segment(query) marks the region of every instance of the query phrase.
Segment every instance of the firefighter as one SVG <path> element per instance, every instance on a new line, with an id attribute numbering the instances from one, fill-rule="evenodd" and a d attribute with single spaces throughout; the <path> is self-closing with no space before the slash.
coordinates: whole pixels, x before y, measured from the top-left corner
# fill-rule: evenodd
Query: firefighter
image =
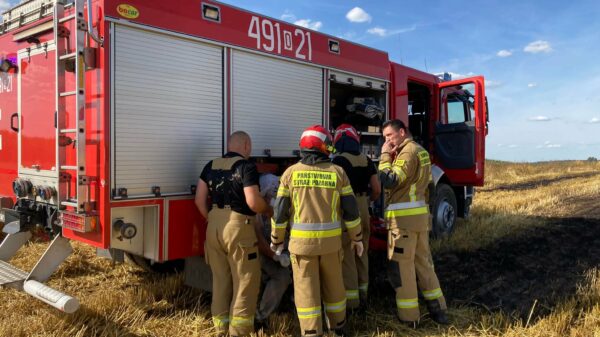
<path id="1" fill-rule="evenodd" d="M 231 336 L 246 336 L 254 331 L 254 318 L 260 285 L 261 274 L 256 235 L 254 225 L 257 212 L 272 216 L 272 209 L 259 194 L 259 177 L 256 166 L 247 160 L 251 153 L 251 140 L 248 134 L 242 131 L 238 131 L 229 136 L 228 151 L 223 157 L 214 159 L 205 166 L 200 177 L 196 199 L 196 204 L 201 214 L 209 221 L 206 233 L 205 256 L 213 274 L 213 292 L 211 310 L 214 325 L 218 333 L 225 335 L 228 331 Z M 209 211 L 209 195 L 212 203 L 212 207 Z"/>
<path id="2" fill-rule="evenodd" d="M 257 328 L 266 328 L 268 318 L 279 306 L 284 295 L 292 281 L 289 252 L 285 252 L 279 255 L 272 251 L 269 246 L 271 231 L 271 219 L 263 215 L 259 215 L 255 226 L 258 239 L 258 245 L 261 256 L 260 260 L 261 264 L 263 290 L 259 302 L 256 318 Z M 274 203 L 279 184 L 279 178 L 272 174 L 262 174 L 260 177 L 260 192 L 267 202 L 272 202 Z"/>
<path id="3" fill-rule="evenodd" d="M 399 269 L 400 279 L 395 286 L 397 310 L 399 319 L 408 325 L 416 328 L 420 317 L 417 284 L 426 302 L 431 318 L 441 324 L 447 324 L 446 303 L 437 277 L 435 273 L 429 245 L 429 237 L 428 233 L 430 220 L 428 204 L 429 192 L 428 187 L 432 180 L 430 158 L 428 152 L 412 139 L 404 123 L 399 120 L 390 120 L 383 125 L 383 134 L 385 141 L 381 150 L 381 160 L 379 164 L 380 177 L 386 191 L 386 203 L 385 218 L 388 225 L 388 257 Z"/>
<path id="4" fill-rule="evenodd" d="M 336 154 L 332 162 L 343 168 L 350 180 L 351 185 L 356 197 L 360 215 L 363 238 L 363 245 L 366 253 L 359 257 L 352 254 L 350 247 L 350 240 L 346 232 L 343 233 L 343 247 L 344 251 L 343 268 L 344 283 L 346 288 L 347 308 L 355 310 L 360 304 L 365 305 L 367 300 L 369 280 L 368 259 L 368 246 L 370 234 L 370 224 L 369 203 L 379 198 L 381 191 L 381 186 L 377 174 L 377 169 L 370 158 L 360 152 L 360 138 L 355 128 L 348 124 L 342 124 L 335 130 L 334 143 Z"/>
<path id="5" fill-rule="evenodd" d="M 319 336 L 323 335 L 322 316 L 322 309 L 324 309 L 329 329 L 339 336 L 345 336 L 346 310 L 346 298 L 342 275 L 342 261 L 343 255 L 341 239 L 342 230 L 341 221 L 345 222 L 353 250 L 361 257 L 363 250 L 361 224 L 356 201 L 349 179 L 342 168 L 330 162 L 329 155 L 333 151 L 331 135 L 323 126 L 312 126 L 305 130 L 300 138 L 301 161 L 287 169 L 281 178 L 274 209 L 271 238 L 271 249 L 278 254 L 282 253 L 287 226 L 290 227 L 289 249 L 292 263 L 295 302 L 302 336 Z"/>

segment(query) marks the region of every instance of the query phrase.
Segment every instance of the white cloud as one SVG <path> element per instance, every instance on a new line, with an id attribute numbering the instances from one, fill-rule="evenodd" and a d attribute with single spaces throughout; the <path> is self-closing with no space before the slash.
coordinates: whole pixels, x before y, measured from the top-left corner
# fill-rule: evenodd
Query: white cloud
<path id="1" fill-rule="evenodd" d="M 280 19 L 284 21 L 293 22 L 297 20 L 297 18 L 291 11 L 287 10 L 285 10 L 283 14 L 280 17 Z"/>
<path id="2" fill-rule="evenodd" d="M 528 86 L 528 88 L 533 88 L 538 86 L 538 84 L 536 83 L 530 83 L 526 86 Z"/>
<path id="3" fill-rule="evenodd" d="M 549 144 L 545 146 L 547 147 L 545 148 L 559 148 L 563 146 L 560 144 Z"/>
<path id="4" fill-rule="evenodd" d="M 525 48 L 524 46 L 524 52 L 536 54 L 542 52 L 547 53 L 553 50 L 549 42 L 541 40 L 537 40 L 528 44 Z"/>
<path id="5" fill-rule="evenodd" d="M 0 0 L 0 12 L 3 12 L 11 7 L 13 7 L 12 6 L 9 1 L 5 0 Z"/>
<path id="6" fill-rule="evenodd" d="M 497 56 L 503 58 L 511 56 L 513 53 L 512 51 L 508 50 L 501 50 L 497 52 Z"/>
<path id="7" fill-rule="evenodd" d="M 485 87 L 488 89 L 501 87 L 503 85 L 502 83 L 497 81 L 489 80 L 486 79 L 485 82 Z"/>
<path id="8" fill-rule="evenodd" d="M 589 123 L 594 124 L 600 123 L 600 118 L 596 117 L 592 118 L 589 122 Z"/>
<path id="9" fill-rule="evenodd" d="M 560 144 L 556 144 L 549 141 L 545 141 L 543 145 L 539 145 L 535 147 L 539 149 L 546 148 L 560 148 L 563 146 Z"/>
<path id="10" fill-rule="evenodd" d="M 476 75 L 472 72 L 470 72 L 466 74 L 461 74 L 459 73 L 447 72 L 451 75 L 452 79 L 452 80 L 456 80 L 465 78 L 473 76 L 475 76 Z"/>
<path id="11" fill-rule="evenodd" d="M 383 37 L 385 37 L 388 33 L 388 31 L 384 28 L 379 27 L 375 27 L 367 30 L 368 33 L 370 34 L 377 35 Z"/>
<path id="12" fill-rule="evenodd" d="M 546 116 L 541 116 L 530 117 L 528 120 L 530 121 L 539 122 L 544 122 L 551 121 L 551 118 Z"/>
<path id="13" fill-rule="evenodd" d="M 349 11 L 346 15 L 346 17 L 350 22 L 357 23 L 361 23 L 370 22 L 372 21 L 372 17 L 365 11 L 361 8 L 359 7 L 355 7 Z"/>
<path id="14" fill-rule="evenodd" d="M 299 26 L 317 31 L 323 26 L 322 22 L 320 21 L 316 21 L 314 22 L 310 19 L 301 19 L 296 21 L 293 23 Z"/>
<path id="15" fill-rule="evenodd" d="M 516 144 L 511 144 L 507 146 L 509 147 L 507 148 L 517 148 L 520 146 Z"/>

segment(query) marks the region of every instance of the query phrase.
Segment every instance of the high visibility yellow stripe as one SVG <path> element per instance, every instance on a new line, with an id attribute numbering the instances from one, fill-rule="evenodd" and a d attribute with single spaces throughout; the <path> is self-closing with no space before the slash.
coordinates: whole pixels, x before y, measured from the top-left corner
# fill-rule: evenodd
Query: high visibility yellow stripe
<path id="1" fill-rule="evenodd" d="M 340 236 L 342 231 L 340 227 L 336 229 L 329 230 L 323 231 L 308 231 L 298 230 L 292 229 L 290 233 L 290 237 L 295 238 L 303 238 L 307 239 L 312 238 L 327 238 L 331 237 Z"/>
<path id="2" fill-rule="evenodd" d="M 245 317 L 237 316 L 233 316 L 231 319 L 231 325 L 235 327 L 253 326 L 254 322 L 254 318 L 253 316 Z"/>
<path id="3" fill-rule="evenodd" d="M 410 200 L 411 202 L 416 201 L 416 184 L 412 184 L 410 188 L 409 197 L 410 195 Z"/>
<path id="4" fill-rule="evenodd" d="M 315 306 L 317 307 L 300 308 L 298 307 L 296 308 L 299 319 L 307 319 L 311 318 L 320 317 L 321 315 L 321 306 Z"/>
<path id="5" fill-rule="evenodd" d="M 389 169 L 393 166 L 389 163 L 383 163 L 383 162 L 379 164 L 378 169 L 381 171 L 388 169 Z"/>
<path id="6" fill-rule="evenodd" d="M 403 170 L 401 168 L 394 166 L 392 169 L 394 173 L 398 176 L 399 182 L 402 182 L 407 179 L 407 177 Z"/>
<path id="7" fill-rule="evenodd" d="M 347 300 L 350 300 L 359 299 L 359 294 L 358 290 L 346 290 L 346 296 Z"/>
<path id="8" fill-rule="evenodd" d="M 335 313 L 344 311 L 346 308 L 346 299 L 342 300 L 342 301 L 334 303 L 324 303 L 326 312 L 333 312 Z"/>
<path id="9" fill-rule="evenodd" d="M 439 298 L 443 296 L 442 290 L 439 288 L 438 288 L 431 290 L 427 291 L 423 291 L 423 296 L 428 300 L 434 300 Z"/>
<path id="10" fill-rule="evenodd" d="M 352 221 L 345 222 L 346 226 L 347 229 L 351 229 L 356 227 L 360 225 L 361 223 L 361 219 L 360 217 Z"/>
<path id="11" fill-rule="evenodd" d="M 294 216 L 294 222 L 300 222 L 300 207 L 298 197 L 298 193 L 296 193 L 293 198 Z"/>
<path id="12" fill-rule="evenodd" d="M 398 308 L 401 309 L 407 309 L 418 308 L 418 298 L 413 298 L 415 299 L 396 299 L 396 303 Z"/>
<path id="13" fill-rule="evenodd" d="M 273 221 L 272 222 L 271 224 L 272 228 L 277 229 L 286 229 L 288 225 L 288 222 L 282 223 L 283 224 L 278 224 Z"/>
<path id="14" fill-rule="evenodd" d="M 214 316 L 212 317 L 213 325 L 217 328 L 226 328 L 229 324 L 229 317 L 227 316 Z"/>
<path id="15" fill-rule="evenodd" d="M 418 155 L 421 165 L 429 165 L 431 164 L 430 159 L 430 157 L 427 151 L 421 151 L 417 153 L 419 154 Z"/>
<path id="16" fill-rule="evenodd" d="M 342 188 L 341 196 L 353 195 L 354 194 L 352 189 L 351 185 L 349 185 Z"/>
<path id="17" fill-rule="evenodd" d="M 338 213 L 337 206 L 339 198 L 339 195 L 337 191 L 334 191 L 332 199 L 332 212 L 331 214 L 332 222 L 336 222 L 338 218 Z"/>
<path id="18" fill-rule="evenodd" d="M 277 193 L 277 197 L 289 197 L 290 195 L 289 189 L 286 188 L 282 186 L 281 185 L 278 189 Z"/>
<path id="19" fill-rule="evenodd" d="M 426 214 L 430 211 L 429 210 L 427 206 L 422 207 L 408 209 L 392 210 L 385 212 L 385 217 L 388 219 L 398 217 L 406 216 L 419 215 Z"/>
<path id="20" fill-rule="evenodd" d="M 363 291 L 367 291 L 368 289 L 369 283 L 363 283 L 359 285 L 359 290 Z"/>

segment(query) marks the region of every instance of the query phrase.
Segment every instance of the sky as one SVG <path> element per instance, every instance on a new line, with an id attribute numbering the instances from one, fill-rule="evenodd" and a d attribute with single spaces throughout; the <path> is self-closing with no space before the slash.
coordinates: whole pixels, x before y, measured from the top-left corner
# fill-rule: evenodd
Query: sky
<path id="1" fill-rule="evenodd" d="M 486 142 L 486 158 L 513 161 L 533 161 L 600 158 L 600 3 L 596 0 L 560 1 L 552 0 L 523 1 L 405 0 L 387 1 L 381 0 L 225 0 L 223 2 L 389 52 L 391 60 L 431 73 L 449 72 L 456 78 L 478 75 L 485 75 L 490 114 L 490 130 Z M 19 1 L 0 0 L 0 11 Z"/>

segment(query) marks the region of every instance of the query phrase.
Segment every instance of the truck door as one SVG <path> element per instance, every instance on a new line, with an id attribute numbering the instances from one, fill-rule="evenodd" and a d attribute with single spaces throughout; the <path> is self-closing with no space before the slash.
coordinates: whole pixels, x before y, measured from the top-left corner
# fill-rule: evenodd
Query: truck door
<path id="1" fill-rule="evenodd" d="M 20 51 L 19 56 L 19 154 L 19 170 L 20 174 L 55 177 L 57 171 L 55 110 L 55 92 L 56 88 L 55 81 L 55 53 L 53 45 L 47 45 Z"/>
<path id="2" fill-rule="evenodd" d="M 439 83 L 439 114 L 435 125 L 434 144 L 434 160 L 444 171 L 453 184 L 482 186 L 484 177 L 485 145 L 485 137 L 487 133 L 486 107 L 485 100 L 484 78 L 480 76 L 453 81 Z"/>

